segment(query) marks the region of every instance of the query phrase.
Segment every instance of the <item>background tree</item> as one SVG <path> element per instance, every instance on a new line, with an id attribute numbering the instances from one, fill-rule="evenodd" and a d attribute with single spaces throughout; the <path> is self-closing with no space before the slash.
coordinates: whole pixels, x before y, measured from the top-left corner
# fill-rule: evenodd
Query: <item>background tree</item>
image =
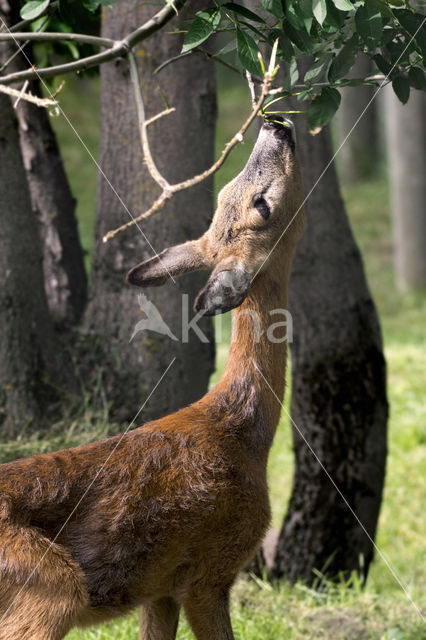
<path id="1" fill-rule="evenodd" d="M 387 144 L 390 175 L 391 207 L 394 247 L 394 261 L 397 285 L 401 291 L 418 290 L 426 287 L 426 253 L 424 243 L 426 236 L 426 185 L 425 181 L 426 167 L 426 126 L 425 119 L 426 107 L 425 92 L 413 89 L 409 94 L 406 104 L 402 104 L 391 91 L 386 91 L 386 114 Z"/>
<path id="2" fill-rule="evenodd" d="M 318 581 L 318 570 L 331 579 L 342 573 L 347 577 L 355 570 L 366 577 L 373 554 L 373 544 L 380 507 L 385 474 L 387 417 L 386 374 L 378 316 L 366 282 L 361 256 L 353 238 L 341 195 L 334 163 L 329 129 L 325 128 L 317 137 L 310 137 L 305 116 L 297 118 L 297 138 L 305 191 L 309 196 L 306 202 L 307 229 L 296 251 L 290 283 L 290 307 L 294 320 L 294 340 L 291 345 L 292 365 L 291 416 L 295 457 L 295 470 L 291 498 L 277 546 L 273 571 L 273 577 L 286 577 L 293 582 L 300 579 L 310 584 Z"/>
<path id="3" fill-rule="evenodd" d="M 22 99 L 16 108 L 20 129 L 20 141 L 31 198 L 32 208 L 38 218 L 41 232 L 43 252 L 43 267 L 45 288 L 52 319 L 59 324 L 76 324 L 81 317 L 85 307 L 87 294 L 87 277 L 84 264 L 84 257 L 79 238 L 75 211 L 76 201 L 71 192 L 55 134 L 46 111 Z M 39 83 L 35 81 L 31 83 L 30 90 L 36 95 L 41 95 Z"/>
<path id="4" fill-rule="evenodd" d="M 362 117 L 357 124 L 356 128 L 343 145 L 338 156 L 339 174 L 345 184 L 355 184 L 366 178 L 370 178 L 379 172 L 380 166 L 380 153 L 378 103 L 374 99 L 374 95 L 377 89 L 370 85 L 362 85 L 355 87 L 345 87 L 342 91 L 341 105 L 336 117 L 336 130 L 339 146 L 344 141 L 362 113 Z M 352 78 L 363 78 L 373 71 L 373 62 L 366 54 L 359 53 L 349 75 Z"/>
<path id="5" fill-rule="evenodd" d="M 1 203 L 0 264 L 3 284 L 0 288 L 0 324 L 2 328 L 0 335 L 0 428 L 2 436 L 12 438 L 23 432 L 32 419 L 39 427 L 41 418 L 52 399 L 52 389 L 50 382 L 55 375 L 54 358 L 56 345 L 44 291 L 42 273 L 42 257 L 36 218 L 32 212 L 29 192 L 19 144 L 18 125 L 10 100 L 7 96 L 0 95 L 0 199 Z"/>
<path id="6" fill-rule="evenodd" d="M 141 317 L 136 291 L 123 284 L 123 277 L 129 268 L 169 246 L 201 235 L 207 227 L 213 213 L 212 180 L 207 181 L 193 190 L 181 193 L 163 210 L 161 219 L 153 219 L 123 233 L 112 242 L 104 245 L 102 238 L 107 231 L 147 208 L 160 192 L 143 164 L 135 105 L 126 60 L 104 66 L 101 71 L 101 135 L 99 188 L 91 297 L 85 323 L 109 350 L 111 364 L 104 370 L 104 383 L 115 414 L 121 419 L 132 419 L 146 393 L 150 392 L 174 356 L 176 360 L 165 384 L 159 387 L 148 404 L 149 416 L 154 417 L 168 413 L 199 398 L 205 392 L 214 364 L 214 344 L 211 323 L 207 318 L 199 324 L 208 341 L 202 342 L 192 330 L 187 339 L 181 334 L 184 315 L 191 318 L 193 298 L 201 287 L 203 276 L 173 281 L 158 290 L 150 290 L 148 295 L 178 340 L 154 333 L 140 333 L 129 343 L 135 325 Z M 180 61 L 162 73 L 161 86 L 152 72 L 164 61 L 178 54 L 182 45 L 182 36 L 160 32 L 136 49 L 147 118 L 154 116 L 164 108 L 162 94 L 176 109 L 175 113 L 151 125 L 149 133 L 153 155 L 160 169 L 170 180 L 177 181 L 191 176 L 212 164 L 214 149 L 214 124 L 216 115 L 214 66 L 200 56 Z M 104 11 L 102 33 L 104 37 L 121 38 L 133 28 L 149 19 L 153 9 L 134 0 L 125 0 Z M 181 296 L 185 293 L 189 295 L 188 302 Z"/>

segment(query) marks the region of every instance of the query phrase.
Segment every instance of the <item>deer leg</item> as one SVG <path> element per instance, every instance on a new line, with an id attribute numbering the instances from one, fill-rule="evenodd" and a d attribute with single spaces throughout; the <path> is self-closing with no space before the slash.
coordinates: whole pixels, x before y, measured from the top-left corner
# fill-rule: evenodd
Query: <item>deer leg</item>
<path id="1" fill-rule="evenodd" d="M 191 597 L 184 601 L 184 609 L 189 623 L 195 636 L 196 640 L 234 640 L 229 611 L 229 588 L 220 590 L 210 591 L 204 594 Z"/>
<path id="2" fill-rule="evenodd" d="M 87 604 L 88 599 L 81 568 L 60 545 L 54 544 L 35 529 L 0 522 L 0 640 L 61 640 L 73 625 L 77 615 Z"/>
<path id="3" fill-rule="evenodd" d="M 163 598 L 161 599 L 143 604 L 141 608 L 140 635 L 140 640 L 175 640 L 178 624 L 180 605 L 172 598 Z"/>

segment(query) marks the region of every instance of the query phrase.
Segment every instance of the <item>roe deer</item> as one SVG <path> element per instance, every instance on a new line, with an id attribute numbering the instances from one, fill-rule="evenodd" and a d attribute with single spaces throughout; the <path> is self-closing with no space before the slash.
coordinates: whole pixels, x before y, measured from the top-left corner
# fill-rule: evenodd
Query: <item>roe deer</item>
<path id="1" fill-rule="evenodd" d="M 271 519 L 265 471 L 267 459 L 280 413 L 279 401 L 284 393 L 286 343 L 278 338 L 270 341 L 267 331 L 274 319 L 268 312 L 286 306 L 288 280 L 293 252 L 304 227 L 303 210 L 293 219 L 302 203 L 302 187 L 291 128 L 284 122 L 265 122 L 244 170 L 220 192 L 216 213 L 208 231 L 198 240 L 173 247 L 131 269 L 127 277 L 128 283 L 143 287 L 162 285 L 169 277 L 201 269 L 213 271 L 197 298 L 194 309 L 212 315 L 236 308 L 229 358 L 221 381 L 199 401 L 175 413 L 108 440 L 0 465 L 0 640 L 58 640 L 74 626 L 96 624 L 142 606 L 141 637 L 146 640 L 172 640 L 176 635 L 179 610 L 182 605 L 197 640 L 232 640 L 228 599 L 230 589 L 239 571 L 259 546 Z M 259 341 L 253 340 L 252 312 L 257 313 L 262 331 Z"/>

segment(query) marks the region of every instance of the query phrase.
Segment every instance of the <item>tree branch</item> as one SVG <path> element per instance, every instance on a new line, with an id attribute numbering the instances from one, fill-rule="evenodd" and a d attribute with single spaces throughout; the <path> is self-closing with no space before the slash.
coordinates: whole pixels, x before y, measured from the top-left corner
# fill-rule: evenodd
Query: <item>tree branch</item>
<path id="1" fill-rule="evenodd" d="M 128 59 L 130 70 L 130 76 L 134 91 L 136 105 L 138 117 L 142 149 L 145 162 L 150 173 L 155 182 L 166 192 L 171 188 L 167 180 L 161 175 L 156 166 L 152 156 L 147 135 L 146 126 L 145 112 L 139 75 L 135 54 L 131 50 L 128 55 Z"/>
<path id="2" fill-rule="evenodd" d="M 74 33 L 54 32 L 14 32 L 9 33 L 0 33 L 0 41 L 20 41 L 24 40 L 29 41 L 70 41 L 110 48 L 114 46 L 115 42 L 114 40 L 90 35 Z"/>
<path id="3" fill-rule="evenodd" d="M 41 98 L 30 93 L 26 93 L 25 90 L 20 90 L 14 89 L 10 87 L 0 85 L 0 93 L 3 93 L 13 97 L 17 97 L 18 101 L 22 99 L 42 107 L 56 106 L 58 105 L 57 101 L 49 98 Z"/>
<path id="4" fill-rule="evenodd" d="M 154 180 L 163 188 L 161 195 L 156 199 L 150 208 L 132 220 L 109 232 L 103 237 L 103 242 L 106 243 L 122 231 L 133 226 L 142 220 L 147 218 L 162 208 L 167 200 L 171 198 L 176 193 L 191 187 L 203 181 L 218 170 L 223 164 L 234 147 L 243 141 L 244 134 L 261 109 L 265 99 L 269 93 L 273 78 L 271 73 L 266 73 L 258 100 L 254 104 L 250 114 L 239 130 L 225 146 L 217 161 L 209 168 L 200 174 L 177 184 L 170 185 L 164 177 L 160 174 L 153 161 L 146 132 L 146 127 L 153 120 L 145 121 L 144 114 L 140 109 L 143 102 L 140 92 L 140 86 L 137 67 L 134 54 L 130 53 L 129 60 L 134 87 L 138 87 L 138 97 L 135 93 L 141 130 L 142 147 L 146 164 L 149 171 Z"/>
<path id="5" fill-rule="evenodd" d="M 6 85 L 29 79 L 40 78 L 48 78 L 62 74 L 85 70 L 98 65 L 125 55 L 137 44 L 146 39 L 159 30 L 176 15 L 179 9 L 183 7 L 185 0 L 172 0 L 143 25 L 121 40 L 113 41 L 108 50 L 71 62 L 42 69 L 31 69 L 10 74 L 0 77 L 0 84 Z M 4 40 L 14 40 L 15 33 L 0 34 L 0 38 Z M 50 33 L 44 33 L 37 34 L 38 41 L 49 40 Z M 76 34 L 77 37 L 92 38 L 92 36 L 86 36 L 82 34 Z M 67 34 L 60 34 L 62 40 L 66 39 Z M 108 43 L 107 39 L 100 38 L 103 42 Z M 25 33 L 26 38 L 32 34 Z M 106 44 L 102 46 L 110 46 Z"/>

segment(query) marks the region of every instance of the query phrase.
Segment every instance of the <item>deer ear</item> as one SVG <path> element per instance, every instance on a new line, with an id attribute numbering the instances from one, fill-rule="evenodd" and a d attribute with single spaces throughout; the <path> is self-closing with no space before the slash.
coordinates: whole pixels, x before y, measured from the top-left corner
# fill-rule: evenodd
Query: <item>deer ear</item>
<path id="1" fill-rule="evenodd" d="M 163 285 L 171 276 L 178 276 L 195 271 L 208 268 L 200 246 L 198 241 L 192 241 L 166 249 L 159 254 L 137 265 L 130 270 L 126 277 L 126 281 L 130 284 L 141 287 L 158 286 Z"/>
<path id="2" fill-rule="evenodd" d="M 239 306 L 246 299 L 251 283 L 251 274 L 246 271 L 241 265 L 236 265 L 236 267 L 231 269 L 225 269 L 219 265 L 213 273 L 195 300 L 194 307 L 194 312 L 201 312 L 205 315 L 209 316 L 221 314 L 225 313 Z"/>

